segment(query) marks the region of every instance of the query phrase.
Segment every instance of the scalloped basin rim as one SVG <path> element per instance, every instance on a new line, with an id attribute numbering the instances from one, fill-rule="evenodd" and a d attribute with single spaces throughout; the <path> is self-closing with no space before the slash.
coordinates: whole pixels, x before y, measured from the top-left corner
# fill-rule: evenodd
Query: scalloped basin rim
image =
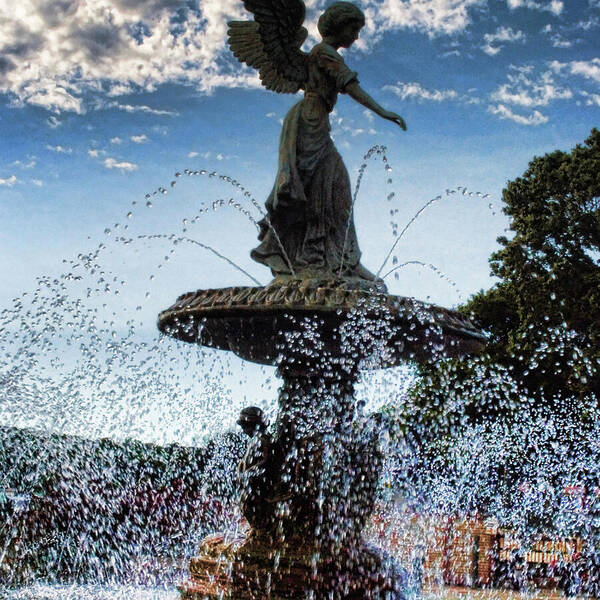
<path id="1" fill-rule="evenodd" d="M 264 364 L 276 364 L 282 347 L 280 338 L 282 331 L 298 330 L 297 319 L 309 316 L 322 319 L 322 334 L 324 338 L 336 338 L 335 331 L 354 317 L 367 320 L 361 324 L 385 323 L 389 329 L 385 335 L 380 334 L 379 342 L 383 342 L 395 356 L 387 360 L 383 367 L 394 366 L 408 360 L 429 360 L 449 356 L 458 356 L 481 351 L 487 339 L 486 335 L 473 324 L 471 320 L 456 311 L 410 298 L 359 289 L 348 289 L 339 285 L 325 285 L 311 286 L 303 282 L 263 287 L 235 287 L 201 290 L 181 295 L 173 306 L 160 313 L 157 324 L 161 332 L 181 340 L 233 352 L 248 360 Z M 338 352 L 331 343 L 329 349 L 334 355 Z"/>

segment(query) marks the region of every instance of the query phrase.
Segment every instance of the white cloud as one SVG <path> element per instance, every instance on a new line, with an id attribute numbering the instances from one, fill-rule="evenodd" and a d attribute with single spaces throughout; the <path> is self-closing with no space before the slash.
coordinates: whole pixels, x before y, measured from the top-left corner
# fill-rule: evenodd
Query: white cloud
<path id="1" fill-rule="evenodd" d="M 345 118 L 340 117 L 336 114 L 332 121 L 332 138 L 340 140 L 343 147 L 351 147 L 346 145 L 348 143 L 347 136 L 354 137 L 366 135 L 377 135 L 378 131 L 371 125 L 364 127 L 365 123 L 361 118 L 360 126 L 353 118 L 343 117 Z M 371 111 L 366 110 L 362 113 L 370 125 L 373 120 Z"/>
<path id="2" fill-rule="evenodd" d="M 588 106 L 600 106 L 600 94 L 585 92 L 587 91 L 583 91 L 582 90 L 581 95 L 586 98 L 586 102 L 584 103 Z"/>
<path id="3" fill-rule="evenodd" d="M 415 98 L 419 100 L 423 100 L 439 102 L 447 100 L 454 100 L 458 99 L 458 93 L 454 90 L 428 90 L 416 82 L 415 82 L 384 86 L 383 90 L 392 91 L 403 100 L 411 98 Z"/>
<path id="4" fill-rule="evenodd" d="M 105 152 L 101 150 L 97 149 L 93 148 L 95 149 L 88 149 L 87 154 L 92 158 L 98 158 L 101 154 L 105 154 Z"/>
<path id="5" fill-rule="evenodd" d="M 215 160 L 220 161 L 233 159 L 235 155 L 226 155 L 220 152 L 216 153 L 209 151 L 207 151 L 200 153 L 196 151 L 192 151 L 187 154 L 187 158 L 195 158 L 199 156 L 205 160 Z"/>
<path id="6" fill-rule="evenodd" d="M 112 83 L 107 93 L 107 97 L 115 97 L 134 93 L 135 92 L 134 88 L 130 85 L 126 83 Z M 116 102 L 112 104 L 119 105 Z"/>
<path id="7" fill-rule="evenodd" d="M 49 150 L 57 153 L 66 154 L 72 154 L 73 150 L 71 147 L 65 147 L 61 145 L 52 146 L 52 145 L 47 144 L 46 147 Z"/>
<path id="8" fill-rule="evenodd" d="M 62 123 L 56 116 L 52 115 L 51 114 L 46 121 L 49 127 L 53 129 L 59 127 Z"/>
<path id="9" fill-rule="evenodd" d="M 85 113 L 85 109 L 81 98 L 77 97 L 65 87 L 54 82 L 48 82 L 48 87 L 43 80 L 31 81 L 23 81 L 20 75 L 20 87 L 17 93 L 13 90 L 7 89 L 6 84 L 0 86 L 0 91 L 7 91 L 11 92 L 15 95 L 14 106 L 20 106 L 27 104 L 38 106 L 58 114 L 65 111 L 81 114 Z"/>
<path id="10" fill-rule="evenodd" d="M 276 115 L 276 113 L 274 112 L 270 112 L 265 115 L 268 118 L 274 118 Z"/>
<path id="11" fill-rule="evenodd" d="M 541 29 L 541 33 L 548 35 L 553 47 L 558 48 L 570 48 L 577 42 L 582 41 L 579 39 L 568 39 L 560 32 L 554 29 L 551 24 L 547 24 Z M 586 31 L 594 28 L 597 24 L 595 19 L 589 19 L 586 21 L 580 21 L 568 27 L 562 27 L 562 32 L 567 31 L 575 31 L 580 32 L 582 29 Z"/>
<path id="12" fill-rule="evenodd" d="M 117 161 L 115 158 L 109 157 L 104 160 L 104 164 L 105 168 L 110 169 L 114 169 L 119 170 L 122 172 L 129 172 L 139 169 L 137 164 L 125 161 Z"/>
<path id="13" fill-rule="evenodd" d="M 564 3 L 560 0 L 552 0 L 549 2 L 540 2 L 533 0 L 507 0 L 507 4 L 510 9 L 524 8 L 541 11 L 548 11 L 558 16 L 564 11 Z"/>
<path id="14" fill-rule="evenodd" d="M 251 17 L 239 0 L 208 0 L 198 3 L 181 0 L 21 0 L 0 3 L 0 93 L 8 94 L 15 106 L 37 105 L 57 114 L 63 112 L 83 113 L 91 108 L 107 108 L 158 115 L 175 115 L 174 111 L 118 102 L 114 98 L 143 91 L 152 92 L 161 84 L 172 82 L 193 86 L 202 93 L 210 93 L 217 87 L 260 87 L 258 73 L 240 66 L 227 48 L 227 21 L 234 19 L 247 19 Z M 464 30 L 471 23 L 471 9 L 486 5 L 486 0 L 363 0 L 367 23 L 361 43 L 363 48 L 387 31 L 409 28 L 433 35 L 452 35 Z M 321 1 L 312 0 L 308 3 L 307 24 L 314 35 L 316 19 L 323 6 Z"/>
<path id="15" fill-rule="evenodd" d="M 511 109 L 502 104 L 499 104 L 494 106 L 490 106 L 488 111 L 502 119 L 508 119 L 522 125 L 533 126 L 544 124 L 548 122 L 549 118 L 535 109 L 529 116 L 525 116 L 514 113 Z"/>
<path id="16" fill-rule="evenodd" d="M 600 19 L 595 16 L 591 16 L 586 20 L 582 20 L 575 24 L 574 29 L 577 30 L 582 30 L 587 31 L 592 30 L 600 26 Z M 597 5 L 600 9 L 600 0 L 598 0 L 598 4 Z"/>
<path id="17" fill-rule="evenodd" d="M 554 61 L 550 63 L 551 69 L 557 73 L 566 73 L 571 75 L 580 76 L 600 84 L 600 58 L 594 58 L 588 61 L 578 61 L 564 62 Z"/>
<path id="18" fill-rule="evenodd" d="M 471 8 L 485 5 L 485 0 L 411 0 L 407 1 L 389 0 L 366 0 L 362 5 L 365 10 L 366 18 L 365 37 L 372 36 L 376 37 L 389 30 L 409 28 L 425 32 L 431 36 L 438 35 L 451 35 L 464 30 L 469 25 L 471 21 L 469 12 Z"/>
<path id="19" fill-rule="evenodd" d="M 18 180 L 17 178 L 14 174 L 7 178 L 0 178 L 0 186 L 5 186 L 12 187 Z"/>
<path id="20" fill-rule="evenodd" d="M 12 163 L 13 166 L 17 166 L 22 169 L 31 169 L 35 167 L 37 163 L 36 158 L 32 156 L 28 157 L 26 163 L 25 161 L 17 160 Z"/>
<path id="21" fill-rule="evenodd" d="M 177 82 L 194 85 L 200 92 L 210 92 L 218 86 L 259 86 L 258 73 L 240 68 L 230 69 L 236 62 L 229 52 L 226 42 L 227 21 L 244 16 L 243 4 L 237 0 L 208 0 L 192 10 L 184 0 L 45 0 L 20 0 L 0 3 L 0 92 L 9 94 L 15 105 L 31 104 L 43 107 L 55 113 L 67 111 L 82 114 L 91 106 L 98 106 L 97 99 L 139 91 L 151 91 L 164 82 Z M 156 114 L 155 109 L 123 105 L 121 109 Z"/>
<path id="22" fill-rule="evenodd" d="M 156 125 L 152 127 L 152 131 L 153 131 L 164 136 L 168 135 L 169 130 L 168 127 Z"/>
<path id="23" fill-rule="evenodd" d="M 495 47 L 488 44 L 489 45 L 483 46 L 482 45 L 482 50 L 487 54 L 490 56 L 494 56 L 500 52 L 501 51 L 501 47 Z"/>
<path id="24" fill-rule="evenodd" d="M 148 141 L 148 138 L 146 134 L 141 134 L 139 135 L 134 135 L 130 137 L 131 141 L 137 144 L 142 144 Z"/>
<path id="25" fill-rule="evenodd" d="M 500 26 L 495 32 L 484 35 L 485 41 L 489 43 L 500 42 L 509 42 L 522 41 L 526 38 L 523 32 L 519 30 L 515 31 L 510 27 L 506 27 Z"/>
<path id="26" fill-rule="evenodd" d="M 559 33 L 554 34 L 550 37 L 552 44 L 552 46 L 556 48 L 569 48 L 573 46 L 573 41 L 567 39 L 563 37 Z"/>
<path id="27" fill-rule="evenodd" d="M 491 56 L 496 55 L 502 49 L 502 44 L 507 43 L 524 42 L 526 38 L 525 34 L 521 31 L 514 31 L 513 28 L 500 26 L 495 32 L 486 34 L 484 36 L 485 45 L 482 48 L 484 52 Z"/>
<path id="28" fill-rule="evenodd" d="M 176 111 L 161 109 L 157 109 L 144 105 L 139 105 L 123 104 L 116 102 L 108 102 L 102 107 L 107 108 L 113 108 L 130 113 L 136 113 L 138 112 L 160 116 L 177 116 L 180 114 Z"/>
<path id="29" fill-rule="evenodd" d="M 529 65 L 523 67 L 512 67 L 507 76 L 508 82 L 499 86 L 490 96 L 493 101 L 503 104 L 511 104 L 526 107 L 535 107 L 546 106 L 553 101 L 573 98 L 571 89 L 557 85 L 551 71 L 546 71 L 534 79 L 533 74 L 533 67 Z"/>
<path id="30" fill-rule="evenodd" d="M 43 185 L 43 181 L 39 179 L 31 179 L 31 183 L 34 185 L 38 187 L 42 187 Z"/>
<path id="31" fill-rule="evenodd" d="M 120 137 L 116 136 L 109 140 L 111 145 L 117 145 L 122 143 L 122 139 Z"/>

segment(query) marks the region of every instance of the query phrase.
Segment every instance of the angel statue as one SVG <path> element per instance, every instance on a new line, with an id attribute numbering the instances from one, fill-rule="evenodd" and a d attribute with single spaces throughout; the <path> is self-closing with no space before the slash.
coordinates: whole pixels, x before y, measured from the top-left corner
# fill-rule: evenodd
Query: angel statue
<path id="1" fill-rule="evenodd" d="M 268 89 L 283 93 L 305 92 L 303 99 L 293 106 L 285 118 L 280 139 L 278 172 L 274 186 L 266 202 L 267 215 L 260 221 L 259 244 L 251 253 L 252 259 L 269 267 L 277 280 L 293 277 L 322 279 L 341 276 L 365 285 L 383 286 L 383 282 L 360 264 L 360 252 L 353 220 L 351 187 L 348 172 L 330 136 L 329 115 L 335 106 L 339 92 L 344 93 L 385 119 L 392 121 L 405 130 L 406 126 L 402 117 L 385 109 L 373 100 L 359 85 L 357 74 L 347 66 L 338 51 L 339 47 L 348 48 L 356 41 L 365 22 L 365 15 L 356 5 L 342 0 L 331 4 L 319 18 L 318 29 L 323 40 L 306 53 L 300 49 L 308 34 L 303 25 L 306 10 L 303 0 L 244 0 L 244 7 L 254 14 L 254 21 L 230 22 L 228 33 L 230 47 L 237 59 L 259 70 L 261 82 Z"/>

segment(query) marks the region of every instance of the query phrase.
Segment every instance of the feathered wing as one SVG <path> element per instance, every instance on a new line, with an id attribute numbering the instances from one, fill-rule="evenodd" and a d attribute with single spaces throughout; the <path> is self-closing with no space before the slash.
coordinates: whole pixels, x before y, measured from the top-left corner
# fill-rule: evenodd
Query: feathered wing
<path id="1" fill-rule="evenodd" d="M 294 93 L 302 88 L 308 77 L 307 66 L 307 55 L 300 49 L 308 34 L 307 30 L 302 26 L 305 14 L 305 6 L 303 0 L 244 0 L 245 8 L 254 14 L 254 21 L 235 21 L 229 23 L 228 38 L 229 46 L 237 59 L 258 70 L 262 84 L 268 89 L 282 93 Z"/>

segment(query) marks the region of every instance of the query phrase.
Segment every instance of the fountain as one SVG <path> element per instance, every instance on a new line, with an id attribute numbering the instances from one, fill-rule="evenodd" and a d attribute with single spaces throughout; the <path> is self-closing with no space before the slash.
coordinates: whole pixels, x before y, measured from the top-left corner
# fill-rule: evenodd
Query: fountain
<path id="1" fill-rule="evenodd" d="M 180 339 L 234 352 L 247 360 L 276 365 L 283 382 L 279 395 L 279 412 L 271 434 L 266 432 L 263 423 L 257 420 L 253 439 L 240 468 L 243 484 L 241 508 L 251 528 L 244 539 L 209 538 L 202 546 L 200 556 L 191 560 L 191 582 L 184 587 L 183 597 L 217 597 L 228 589 L 238 598 L 288 597 L 292 589 L 301 595 L 308 587 L 324 598 L 332 591 L 354 590 L 347 598 L 376 597 L 375 592 L 394 591 L 397 570 L 385 576 L 384 560 L 362 542 L 361 532 L 373 509 L 381 459 L 377 441 L 384 417 L 365 419 L 353 398 L 353 388 L 362 370 L 395 366 L 404 361 L 455 355 L 480 349 L 485 337 L 466 319 L 451 311 L 380 292 L 348 289 L 348 281 L 297 280 L 263 287 L 204 290 L 181 296 L 175 305 L 159 315 L 159 327 L 163 332 Z"/>
<path id="2" fill-rule="evenodd" d="M 123 248 L 169 243 L 156 269 L 164 267 L 177 248 L 191 244 L 229 261 L 203 241 L 176 233 L 133 235 L 125 223 L 105 228 L 110 240 L 65 261 L 60 275 L 47 272 L 0 313 L 0 597 L 18 600 L 48 598 L 66 599 L 175 598 L 175 582 L 188 577 L 180 592 L 189 598 L 399 598 L 412 595 L 421 572 L 427 584 L 520 586 L 543 575 L 570 592 L 599 593 L 600 503 L 600 413 L 598 409 L 597 294 L 598 255 L 582 245 L 579 228 L 568 232 L 563 249 L 569 260 L 560 265 L 542 264 L 545 255 L 532 254 L 541 277 L 532 277 L 529 263 L 520 280 L 509 282 L 508 313 L 490 314 L 491 325 L 510 332 L 508 349 L 494 330 L 490 354 L 459 362 L 443 360 L 399 391 L 397 365 L 476 353 L 486 340 L 470 321 L 456 312 L 387 293 L 382 280 L 408 263 L 437 268 L 424 262 L 407 261 L 373 275 L 361 266 L 345 169 L 330 141 L 319 89 L 310 89 L 285 121 L 277 183 L 261 221 L 260 244 L 252 255 L 276 275 L 271 285 L 199 291 L 184 295 L 158 319 L 162 335 L 147 336 L 145 311 L 157 312 L 143 300 L 145 286 L 106 265 L 112 250 L 120 265 L 131 264 Z M 537 167 L 508 187 L 507 198 L 537 220 L 543 203 L 555 230 L 578 213 L 572 200 L 584 198 L 579 214 L 586 233 L 598 206 L 598 186 L 590 187 L 590 156 L 585 151 L 578 177 L 556 177 L 556 152 L 544 169 L 562 202 L 522 202 L 524 181 L 541 194 Z M 267 399 L 256 401 L 270 417 L 252 405 L 241 411 L 238 421 L 251 443 L 242 449 L 241 437 L 226 429 L 241 408 L 225 382 L 234 373 L 241 386 L 250 383 L 238 356 L 251 363 L 276 366 L 283 381 L 276 417 Z M 264 60 L 260 21 L 232 25 L 232 47 L 243 58 L 251 49 L 267 85 L 289 89 Z M 184 169 L 144 199 L 148 209 L 182 180 L 200 175 L 226 184 L 254 203 L 251 193 L 235 179 L 212 171 Z M 438 545 L 440 526 L 482 514 L 505 530 L 478 543 L 464 528 L 444 529 L 444 546 Z M 370 103 L 330 43 L 321 60 L 338 73 L 340 90 Z M 245 526 L 232 504 L 237 462 Z M 255 222 L 245 206 L 233 199 L 213 201 L 212 209 L 229 206 Z M 356 35 L 361 14 L 354 14 L 341 41 L 348 45 Z M 408 226 L 441 195 L 428 201 L 396 236 L 389 257 Z M 458 548 L 446 540 L 458 537 L 461 563 L 445 559 Z M 377 113 L 402 126 L 401 118 L 372 104 Z M 494 357 L 494 347 L 509 351 L 508 364 Z M 359 172 L 359 183 L 369 158 L 383 150 L 371 148 Z M 140 269 L 142 278 L 154 280 L 156 272 Z M 527 217 L 520 223 L 539 240 Z M 199 549 L 189 568 L 181 560 Z M 527 568 L 522 564 L 526 554 L 538 556 Z M 586 305 L 574 290 L 590 291 Z M 445 193 L 468 196 L 465 186 Z M 268 380 L 272 367 L 256 367 Z M 212 210 L 204 205 L 191 221 Z M 375 403 L 382 412 L 368 414 Z"/>
<path id="3" fill-rule="evenodd" d="M 179 340 L 231 352 L 258 364 L 275 365 L 283 382 L 279 394 L 279 412 L 269 428 L 260 410 L 252 406 L 241 412 L 240 423 L 252 440 L 238 470 L 242 486 L 240 506 L 249 527 L 240 537 L 216 534 L 205 539 L 190 566 L 190 580 L 181 587 L 182 598 L 302 598 L 327 599 L 405 598 L 405 573 L 390 557 L 363 542 L 363 530 L 374 506 L 383 456 L 378 442 L 387 418 L 382 414 L 366 417 L 354 397 L 354 387 L 362 373 L 416 361 L 458 356 L 480 350 L 486 338 L 467 318 L 454 311 L 389 294 L 382 280 L 360 265 L 360 254 L 353 221 L 350 187 L 347 171 L 329 136 L 328 119 L 340 91 L 405 130 L 403 118 L 379 106 L 358 84 L 357 76 L 345 64 L 337 49 L 352 45 L 365 21 L 360 9 L 348 2 L 335 2 L 318 20 L 323 41 L 307 55 L 299 49 L 306 37 L 303 1 L 291 0 L 281 3 L 246 0 L 245 7 L 254 13 L 254 21 L 230 23 L 229 43 L 237 58 L 258 69 L 264 86 L 279 92 L 305 91 L 305 97 L 289 111 L 284 123 L 279 150 L 279 170 L 260 228 L 260 245 L 252 251 L 252 258 L 270 268 L 275 278 L 268 286 L 200 290 L 183 295 L 158 317 L 159 330 Z"/>

